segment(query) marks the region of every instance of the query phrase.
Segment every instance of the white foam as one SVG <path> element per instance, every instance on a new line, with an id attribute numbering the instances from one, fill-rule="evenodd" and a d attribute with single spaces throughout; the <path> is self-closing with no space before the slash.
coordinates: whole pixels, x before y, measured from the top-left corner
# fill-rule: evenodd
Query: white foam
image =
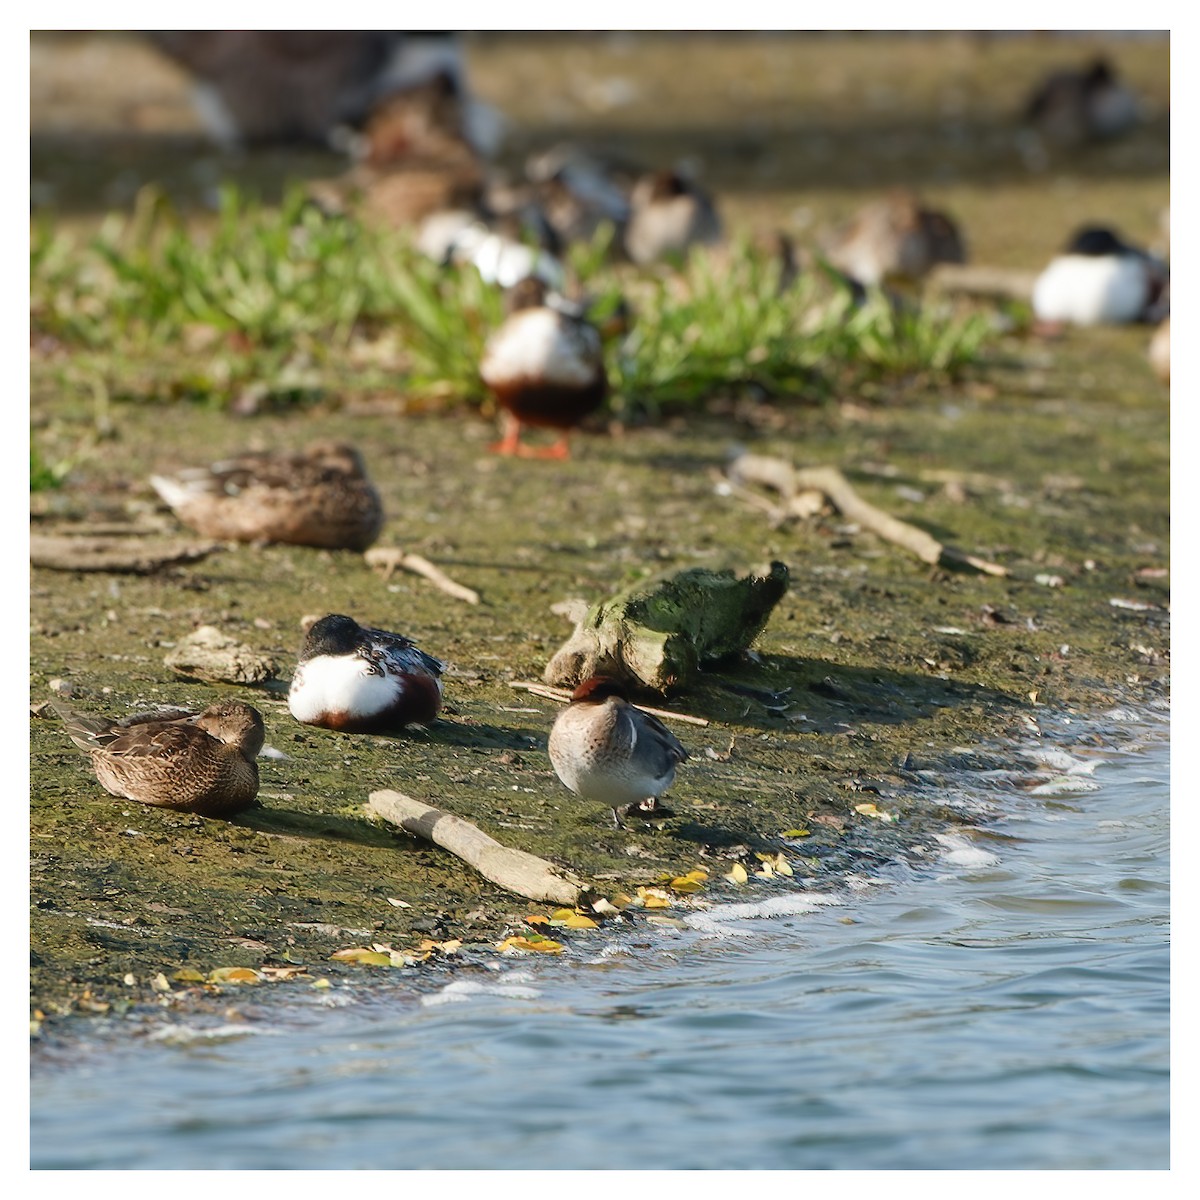
<path id="1" fill-rule="evenodd" d="M 454 980 L 446 985 L 441 991 L 421 997 L 421 1004 L 428 1007 L 471 1000 L 479 996 L 496 996 L 512 999 L 530 1000 L 538 998 L 541 994 L 538 989 L 507 982 L 482 982 L 475 980 Z"/>
<path id="2" fill-rule="evenodd" d="M 937 834 L 936 839 L 942 848 L 941 857 L 944 862 L 956 866 L 968 868 L 978 868 L 996 865 L 1000 860 L 998 856 L 975 845 L 967 838 L 960 835 L 948 834 Z"/>
<path id="3" fill-rule="evenodd" d="M 684 919 L 685 926 L 705 932 L 725 935 L 724 924 L 738 920 L 796 916 L 814 912 L 825 906 L 845 904 L 844 899 L 820 892 L 777 896 L 757 902 L 727 903 L 716 905 L 707 910 L 689 913 Z"/>

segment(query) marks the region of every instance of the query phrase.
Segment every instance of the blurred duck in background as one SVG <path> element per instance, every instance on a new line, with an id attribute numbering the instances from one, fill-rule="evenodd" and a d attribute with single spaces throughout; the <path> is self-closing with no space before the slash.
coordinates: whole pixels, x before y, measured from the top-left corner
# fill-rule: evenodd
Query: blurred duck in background
<path id="1" fill-rule="evenodd" d="M 1075 146 L 1120 136 L 1134 127 L 1140 119 L 1140 107 L 1137 97 L 1118 77 L 1113 65 L 1105 57 L 1097 57 L 1083 68 L 1056 71 L 1045 78 L 1032 93 L 1026 103 L 1023 115 L 1024 123 L 1036 129 L 1049 142 L 1062 146 Z"/>
<path id="2" fill-rule="evenodd" d="M 600 332 L 566 301 L 548 294 L 544 281 L 529 277 L 512 289 L 506 298 L 509 316 L 486 342 L 479 373 L 501 408 L 505 427 L 503 439 L 489 448 L 497 454 L 566 459 L 570 456 L 568 433 L 604 402 L 608 389 Z M 560 439 L 547 449 L 533 449 L 520 443 L 520 431 L 525 424 L 560 430 Z"/>
<path id="3" fill-rule="evenodd" d="M 826 251 L 830 263 L 863 286 L 870 287 L 892 284 L 911 284 L 923 279 L 937 263 L 964 263 L 967 257 L 965 243 L 957 224 L 946 214 L 923 206 L 915 194 L 900 188 L 888 196 L 863 208 L 827 242 Z"/>
<path id="4" fill-rule="evenodd" d="M 279 543 L 330 549 L 366 550 L 378 537 L 384 518 L 380 496 L 369 479 L 357 448 L 341 441 L 318 440 L 302 451 L 250 452 L 208 467 L 184 469 L 173 475 L 151 475 L 150 484 L 181 521 L 205 537 L 242 542 Z"/>
<path id="5" fill-rule="evenodd" d="M 1105 227 L 1086 227 L 1075 233 L 1061 254 L 1055 257 L 1036 279 L 1032 297 L 1035 318 L 1044 325 L 1076 325 L 1123 324 L 1161 318 L 1160 307 L 1169 284 L 1169 271 L 1166 265 L 1146 252 L 1127 244 L 1119 235 Z"/>
<path id="6" fill-rule="evenodd" d="M 241 30 L 147 31 L 149 41 L 195 76 L 195 105 L 214 139 L 227 149 L 250 144 L 301 142 L 326 144 L 369 157 L 391 142 L 396 149 L 395 129 L 385 138 L 383 128 L 396 125 L 397 113 L 389 107 L 392 98 L 446 79 L 460 109 L 462 138 L 480 155 L 494 154 L 504 133 L 501 116 L 467 95 L 460 37 L 452 31 Z M 377 149 L 369 151 L 349 131 L 373 126 Z M 436 85 L 445 95 L 448 84 Z"/>
<path id="7" fill-rule="evenodd" d="M 671 256 L 685 254 L 693 245 L 713 245 L 721 242 L 722 226 L 714 205 L 709 196 L 679 170 L 663 169 L 644 176 L 633 186 L 629 204 L 629 214 L 624 233 L 624 247 L 630 259 L 638 265 L 645 265 Z"/>

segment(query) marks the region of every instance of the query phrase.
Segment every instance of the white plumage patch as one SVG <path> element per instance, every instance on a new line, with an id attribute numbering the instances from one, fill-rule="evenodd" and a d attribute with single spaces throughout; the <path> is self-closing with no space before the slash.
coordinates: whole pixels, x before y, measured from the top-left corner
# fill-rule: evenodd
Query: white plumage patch
<path id="1" fill-rule="evenodd" d="M 551 309 L 542 307 L 518 311 L 500 328 L 487 345 L 481 366 L 482 377 L 490 385 L 535 379 L 546 384 L 581 388 L 591 385 L 597 377 L 599 338 L 590 327 L 571 324 Z"/>
<path id="2" fill-rule="evenodd" d="M 289 691 L 289 709 L 294 718 L 303 723 L 311 723 L 327 713 L 345 713 L 360 717 L 374 716 L 396 702 L 397 688 L 396 679 L 370 672 L 368 662 L 357 656 L 322 656 L 306 660 L 297 669 Z"/>
<path id="3" fill-rule="evenodd" d="M 1134 255 L 1109 255 L 1101 256 L 1065 255 L 1054 259 L 1036 281 L 1032 296 L 1035 315 L 1041 320 L 1065 322 L 1078 325 L 1123 324 L 1138 320 L 1146 306 L 1148 295 L 1148 280 L 1145 263 Z"/>

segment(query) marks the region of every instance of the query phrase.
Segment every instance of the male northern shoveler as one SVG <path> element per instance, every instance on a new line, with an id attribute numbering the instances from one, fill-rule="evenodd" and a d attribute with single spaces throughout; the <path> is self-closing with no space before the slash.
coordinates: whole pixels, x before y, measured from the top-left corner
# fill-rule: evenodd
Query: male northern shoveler
<path id="1" fill-rule="evenodd" d="M 944 213 L 924 207 L 915 195 L 906 189 L 898 189 L 884 199 L 865 206 L 830 242 L 827 252 L 830 262 L 860 284 L 870 287 L 892 282 L 913 282 L 922 278 L 939 262 L 962 263 L 966 261 L 966 251 L 960 231 L 954 221 Z"/>
<path id="2" fill-rule="evenodd" d="M 549 735 L 549 756 L 559 778 L 570 790 L 585 799 L 604 803 L 611 808 L 618 828 L 623 815 L 651 820 L 671 814 L 656 803 L 659 796 L 672 784 L 678 764 L 690 757 L 678 739 L 655 717 L 627 702 L 624 688 L 612 678 L 593 676 L 576 687 L 568 707 L 558 714 Z"/>
<path id="3" fill-rule="evenodd" d="M 256 759 L 264 743 L 263 716 L 251 706 L 235 701 L 224 701 L 197 713 L 176 709 L 139 713 L 118 721 L 78 713 L 55 702 L 54 706 L 74 744 L 89 754 L 99 783 L 110 793 L 140 803 L 214 817 L 227 817 L 249 806 L 258 795 L 259 777 Z"/>
<path id="4" fill-rule="evenodd" d="M 151 476 L 151 485 L 182 521 L 204 536 L 233 541 L 295 544 L 322 548 L 363 550 L 373 543 L 382 528 L 383 512 L 379 494 L 367 478 L 362 458 L 354 447 L 338 441 L 320 441 L 297 453 L 250 453 L 208 467 L 182 471 L 172 476 Z"/>
<path id="5" fill-rule="evenodd" d="M 643 177 L 634 185 L 630 199 L 630 211 L 624 234 L 624 246 L 631 260 L 641 266 L 674 254 L 682 254 L 696 244 L 714 245 L 720 241 L 722 234 L 721 222 L 711 199 L 696 185 L 678 171 L 667 169 Z"/>
<path id="6" fill-rule="evenodd" d="M 1066 324 L 1089 325 L 1130 323 L 1146 319 L 1170 278 L 1166 266 L 1143 251 L 1127 244 L 1115 232 L 1103 227 L 1089 227 L 1081 230 L 1073 237 L 1062 254 L 1055 257 L 1036 280 L 1031 299 L 1037 320 L 1048 325 Z"/>
<path id="7" fill-rule="evenodd" d="M 565 311 L 565 301 L 555 306 L 541 280 L 526 278 L 508 293 L 508 319 L 488 338 L 479 373 L 505 413 L 507 427 L 504 438 L 490 448 L 496 453 L 534 457 L 569 458 L 568 432 L 605 401 L 608 386 L 599 331 L 579 315 Z M 531 450 L 518 441 L 522 424 L 550 427 L 562 431 L 558 442 L 543 450 Z"/>
<path id="8" fill-rule="evenodd" d="M 417 648 L 411 641 L 400 635 L 362 626 L 346 615 L 329 614 L 314 623 L 307 633 L 287 698 L 292 716 L 300 722 L 348 733 L 392 733 L 410 724 L 431 723 L 441 707 L 443 663 Z"/>

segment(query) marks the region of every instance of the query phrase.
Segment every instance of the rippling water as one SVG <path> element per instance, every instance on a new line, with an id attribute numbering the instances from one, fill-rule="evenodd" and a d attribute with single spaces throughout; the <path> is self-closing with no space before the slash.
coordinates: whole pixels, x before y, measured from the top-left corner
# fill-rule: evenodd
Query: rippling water
<path id="1" fill-rule="evenodd" d="M 984 773 L 949 801 L 987 818 L 980 833 L 940 839 L 934 870 L 903 867 L 834 895 L 788 895 L 710 910 L 682 929 L 638 935 L 573 961 L 526 961 L 460 975 L 437 992 L 377 992 L 330 1009 L 339 994 L 315 993 L 279 1018 L 214 1031 L 175 1027 L 156 1040 L 37 1070 L 32 1085 L 32 1165 L 43 1168 L 704 1168 L 743 1169 L 1023 1168 L 1164 1169 L 1168 1160 L 1168 751 L 1165 727 L 1138 729 L 1138 743 L 1122 749 L 1027 750 L 1015 771 Z"/>

